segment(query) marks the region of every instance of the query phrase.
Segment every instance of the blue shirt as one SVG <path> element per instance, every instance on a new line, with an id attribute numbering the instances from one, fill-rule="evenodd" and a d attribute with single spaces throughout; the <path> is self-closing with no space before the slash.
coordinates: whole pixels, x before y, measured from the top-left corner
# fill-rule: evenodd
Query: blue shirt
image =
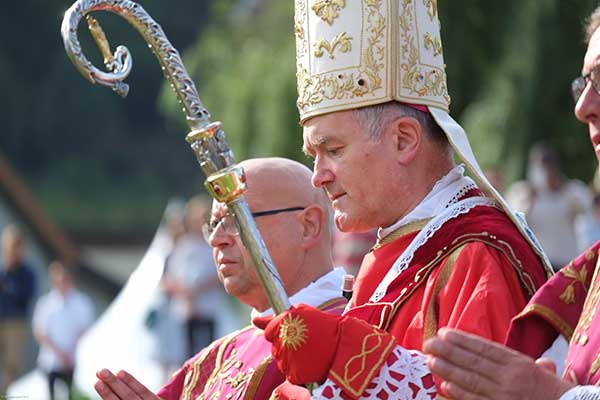
<path id="1" fill-rule="evenodd" d="M 25 264 L 21 262 L 15 267 L 9 270 L 0 267 L 0 320 L 12 318 L 28 318 L 28 309 L 34 295 L 35 283 L 35 276 L 31 269 Z"/>

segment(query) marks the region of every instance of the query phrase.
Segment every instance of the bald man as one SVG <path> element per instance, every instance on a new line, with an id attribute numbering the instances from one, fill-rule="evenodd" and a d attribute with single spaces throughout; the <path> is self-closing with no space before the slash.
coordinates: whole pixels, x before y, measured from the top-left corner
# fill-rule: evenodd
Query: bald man
<path id="1" fill-rule="evenodd" d="M 341 295 L 341 286 L 344 273 L 341 268 L 333 269 L 331 254 L 330 210 L 328 200 L 323 191 L 311 186 L 311 171 L 300 163 L 282 158 L 259 158 L 242 162 L 247 181 L 246 199 L 292 304 L 306 304 L 340 315 L 347 302 Z M 276 388 L 285 383 L 285 378 L 271 358 L 271 344 L 264 339 L 263 332 L 252 325 L 217 340 L 188 361 L 156 395 L 123 370 L 115 374 L 105 369 L 98 372 L 95 389 L 104 400 L 140 398 L 145 400 L 191 398 L 239 398 L 268 399 Z M 210 222 L 206 227 L 206 238 L 211 246 L 219 277 L 227 292 L 252 308 L 253 317 L 264 316 L 272 313 L 249 254 L 242 243 L 236 223 L 225 204 L 214 202 Z"/>

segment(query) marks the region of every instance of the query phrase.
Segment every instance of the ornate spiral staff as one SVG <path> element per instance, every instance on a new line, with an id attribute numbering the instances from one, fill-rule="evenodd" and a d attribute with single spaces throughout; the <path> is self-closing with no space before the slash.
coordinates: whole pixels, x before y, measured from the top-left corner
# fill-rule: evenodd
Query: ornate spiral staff
<path id="1" fill-rule="evenodd" d="M 113 55 L 105 35 L 97 21 L 88 15 L 87 19 L 89 28 L 104 57 L 104 63 L 109 72 L 99 71 L 83 54 L 77 36 L 77 28 L 82 17 L 92 11 L 108 11 L 121 16 L 134 26 L 146 41 L 161 65 L 164 74 L 174 90 L 186 116 L 187 122 L 191 131 L 186 137 L 207 179 L 205 185 L 210 193 L 217 201 L 226 203 L 228 208 L 234 215 L 239 226 L 242 240 L 251 256 L 270 303 L 277 315 L 289 308 L 290 304 L 279 277 L 250 212 L 243 193 L 246 187 L 243 169 L 235 164 L 233 154 L 228 145 L 220 122 L 210 122 L 210 115 L 201 102 L 194 84 L 184 66 L 178 52 L 167 39 L 162 29 L 139 4 L 126 0 L 79 0 L 66 11 L 62 24 L 61 31 L 66 51 L 71 60 L 82 75 L 91 82 L 110 87 L 114 91 L 124 98 L 127 94 L 130 86 L 123 82 L 132 69 L 132 59 L 128 49 L 123 46 L 118 46 Z"/>

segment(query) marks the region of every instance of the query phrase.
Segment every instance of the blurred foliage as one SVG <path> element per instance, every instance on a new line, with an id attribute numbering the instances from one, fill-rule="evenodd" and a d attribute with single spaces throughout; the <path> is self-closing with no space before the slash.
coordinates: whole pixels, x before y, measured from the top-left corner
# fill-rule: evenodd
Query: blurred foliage
<path id="1" fill-rule="evenodd" d="M 109 89 L 93 87 L 78 74 L 65 55 L 59 33 L 63 10 L 70 6 L 71 0 L 22 1 L 6 3 L 0 16 L 0 84 L 6 94 L 0 98 L 0 122 L 5 133 L 0 136 L 0 147 L 41 199 L 47 211 L 62 224 L 72 229 L 106 229 L 154 228 L 168 197 L 175 195 L 187 196 L 201 189 L 202 175 L 184 139 L 187 130 L 179 105 L 162 78 L 158 64 L 136 31 L 121 18 L 105 13 L 97 13 L 112 45 L 126 44 L 134 56 L 134 69 L 128 81 L 132 89 L 126 101 L 117 97 Z M 451 113 L 464 125 L 483 166 L 503 168 L 512 180 L 523 175 L 527 148 L 538 139 L 546 139 L 559 148 L 567 174 L 589 181 L 595 164 L 585 127 L 575 120 L 569 90 L 571 79 L 579 74 L 585 47 L 582 41 L 582 20 L 597 4 L 591 0 L 513 0 L 490 2 L 475 0 L 438 1 L 452 106 Z M 198 87 L 201 99 L 216 120 L 221 120 L 237 159 L 266 155 L 281 155 L 308 162 L 301 152 L 301 130 L 297 123 L 293 26 L 293 1 L 269 0 L 141 0 L 141 4 L 163 28 L 172 43 L 183 53 L 185 64 Z M 99 67 L 101 57 L 82 26 L 79 35 L 86 55 Z"/>
<path id="2" fill-rule="evenodd" d="M 157 111 L 157 97 L 163 81 L 158 62 L 134 28 L 117 15 L 104 12 L 94 13 L 106 32 L 112 48 L 124 43 L 130 49 L 134 59 L 134 67 L 128 81 L 131 87 L 129 98 L 123 100 L 106 88 L 93 86 L 78 73 L 66 56 L 60 34 L 63 11 L 71 4 L 71 0 L 55 0 L 37 1 L 25 0 L 18 2 L 6 2 L 0 15 L 0 33 L 4 39 L 0 44 L 0 84 L 6 96 L 0 96 L 0 122 L 5 133 L 0 136 L 0 148 L 28 183 L 51 216 L 66 227 L 77 230 L 99 229 L 104 230 L 138 228 L 154 230 L 159 220 L 168 197 L 175 194 L 189 195 L 202 189 L 202 178 L 193 155 L 184 139 L 187 131 L 164 125 L 164 120 Z M 171 2 L 156 0 L 142 0 L 141 4 L 168 34 L 170 41 L 181 50 L 193 43 L 209 18 L 210 1 L 179 0 Z M 79 36 L 85 54 L 96 66 L 101 67 L 100 53 L 93 43 L 84 21 L 80 25 Z"/>
<path id="3" fill-rule="evenodd" d="M 260 2 L 237 2 L 228 12 L 215 14 L 211 28 L 206 30 L 198 42 L 185 53 L 184 62 L 192 78 L 197 84 L 202 100 L 214 119 L 222 121 L 230 144 L 238 160 L 259 156 L 276 155 L 303 160 L 301 151 L 302 141 L 296 106 L 295 65 L 294 37 L 292 33 L 293 21 L 293 1 L 268 0 Z M 168 86 L 164 84 L 161 104 L 166 116 L 174 121 L 181 121 L 179 108 Z"/>

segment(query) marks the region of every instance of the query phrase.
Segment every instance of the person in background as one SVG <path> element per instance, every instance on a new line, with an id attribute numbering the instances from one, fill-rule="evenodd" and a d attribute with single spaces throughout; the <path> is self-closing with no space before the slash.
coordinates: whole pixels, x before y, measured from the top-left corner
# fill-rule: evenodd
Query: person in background
<path id="1" fill-rule="evenodd" d="M 210 214 L 210 201 L 206 198 L 198 196 L 190 199 L 185 207 L 183 220 L 186 232 L 175 238 L 173 249 L 166 259 L 163 275 L 161 279 L 161 288 L 169 300 L 169 311 L 174 319 L 183 327 L 185 346 L 180 347 L 182 351 L 172 355 L 172 364 L 181 365 L 184 361 L 209 344 L 216 338 L 230 331 L 229 327 L 235 325 L 236 313 L 226 294 L 220 284 L 215 270 L 210 247 L 203 238 L 202 229 Z"/>
<path id="2" fill-rule="evenodd" d="M 51 400 L 56 399 L 56 381 L 62 381 L 67 387 L 71 399 L 71 389 L 75 364 L 75 355 L 79 339 L 95 320 L 93 301 L 76 287 L 72 270 L 59 261 L 53 261 L 49 267 L 49 277 L 52 287 L 50 292 L 40 297 L 37 302 L 34 310 L 32 323 L 34 335 L 40 347 L 38 359 L 38 366 L 47 375 L 48 387 Z"/>
<path id="3" fill-rule="evenodd" d="M 505 342 L 513 349 L 455 330 L 443 330 L 424 345 L 424 350 L 429 356 L 427 363 L 432 371 L 444 380 L 442 387 L 451 399 L 480 399 L 517 400 L 526 399 L 563 400 L 600 400 L 600 312 L 600 265 L 599 260 L 600 242 L 596 242 L 593 246 L 569 263 L 540 289 L 520 315 L 513 322 Z M 576 102 L 575 113 L 577 119 L 588 126 L 590 141 L 597 158 L 600 163 L 600 6 L 591 15 L 586 25 L 588 47 L 583 63 L 582 76 L 573 80 L 572 91 Z M 553 342 L 560 334 L 569 341 L 569 348 L 562 377 L 556 376 L 556 366 L 548 359 L 537 359 Z"/>
<path id="4" fill-rule="evenodd" d="M 358 274 L 360 266 L 365 255 L 368 253 L 375 243 L 377 238 L 377 230 L 372 230 L 367 232 L 345 233 L 334 227 L 333 242 L 333 257 L 335 265 L 343 265 L 347 273 L 356 277 Z"/>
<path id="5" fill-rule="evenodd" d="M 25 241 L 23 234 L 16 225 L 8 225 L 3 230 L 1 236 L 2 263 L 0 267 L 0 396 L 6 393 L 7 388 L 17 377 L 23 366 L 24 356 L 23 352 L 29 324 L 29 308 L 35 294 L 35 276 L 33 270 L 24 259 Z"/>
<path id="6" fill-rule="evenodd" d="M 297 162 L 281 158 L 260 158 L 241 162 L 247 181 L 246 199 L 292 304 L 306 303 L 334 314 L 340 314 L 348 301 L 341 297 L 343 268 L 333 269 L 331 254 L 330 208 L 324 192 L 311 186 L 309 169 Z M 284 383 L 284 377 L 270 356 L 270 344 L 256 327 L 250 326 L 217 340 L 188 361 L 155 396 L 126 371 L 120 371 L 115 375 L 106 370 L 99 371 L 96 390 L 105 400 L 128 399 L 155 400 L 159 398 L 173 400 L 182 398 L 227 399 L 269 399 L 274 391 L 280 387 L 290 387 Z M 214 202 L 210 221 L 205 230 L 208 243 L 212 246 L 220 280 L 228 293 L 253 308 L 252 315 L 271 315 L 272 311 L 253 266 L 252 261 L 240 238 L 236 223 L 226 205 Z"/>
<path id="7" fill-rule="evenodd" d="M 548 255 L 555 271 L 565 265 L 579 253 L 575 231 L 576 219 L 579 215 L 585 215 L 591 211 L 592 195 L 583 182 L 567 178 L 561 170 L 558 154 L 554 148 L 547 143 L 541 142 L 534 145 L 530 150 L 527 174 L 527 180 L 516 182 L 507 190 L 506 199 L 519 211 L 524 212 L 531 229 L 535 232 Z"/>
<path id="8" fill-rule="evenodd" d="M 576 220 L 575 228 L 577 243 L 579 251 L 582 252 L 591 246 L 600 239 L 600 192 L 593 195 L 592 208 L 589 213 L 579 215 Z"/>
<path id="9" fill-rule="evenodd" d="M 182 323 L 180 315 L 173 311 L 172 296 L 165 290 L 164 285 L 160 285 L 159 290 L 148 313 L 145 318 L 145 324 L 149 329 L 156 341 L 155 347 L 153 345 L 152 357 L 160 364 L 162 376 L 161 382 L 166 382 L 175 370 L 179 368 L 185 357 L 189 345 L 186 334 L 186 326 Z M 167 236 L 166 246 L 169 246 L 166 254 L 171 254 L 180 239 L 186 235 L 185 221 L 185 201 L 178 199 L 171 199 L 166 208 L 162 225 Z M 164 270 L 169 258 L 164 262 L 161 283 L 164 283 Z"/>

